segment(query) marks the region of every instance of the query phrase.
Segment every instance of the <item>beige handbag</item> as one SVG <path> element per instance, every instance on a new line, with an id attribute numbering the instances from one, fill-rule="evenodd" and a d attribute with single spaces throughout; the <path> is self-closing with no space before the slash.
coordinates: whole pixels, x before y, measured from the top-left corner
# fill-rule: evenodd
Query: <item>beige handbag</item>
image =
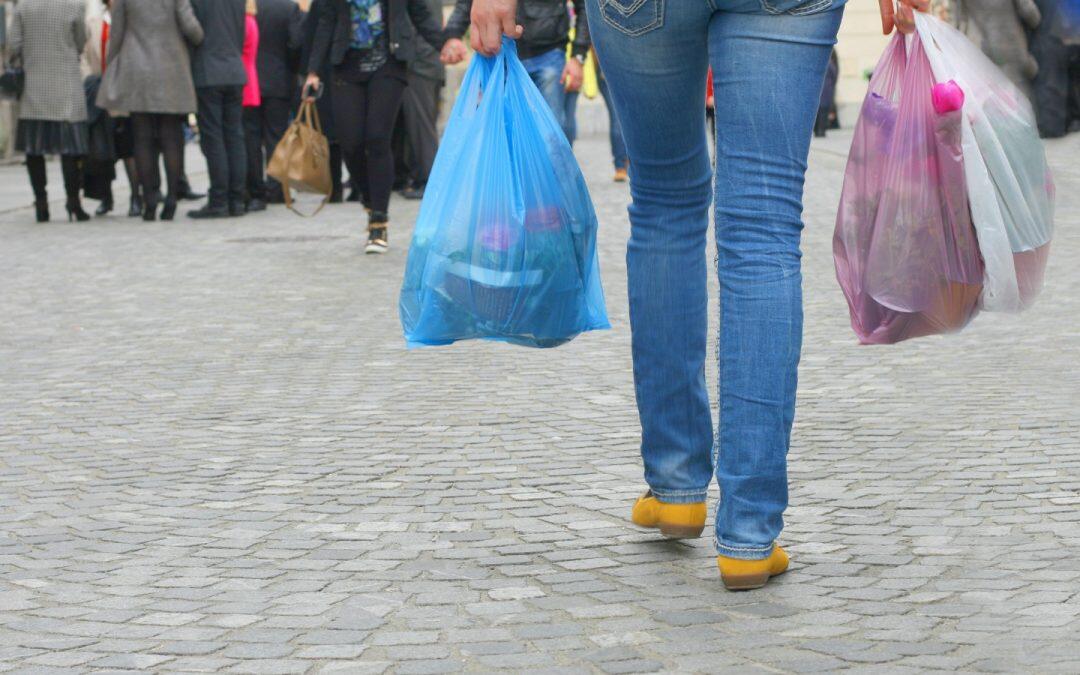
<path id="1" fill-rule="evenodd" d="M 282 184 L 286 207 L 300 215 L 305 215 L 296 210 L 292 204 L 291 189 L 323 195 L 324 199 L 317 209 L 307 216 L 315 216 L 328 201 L 332 191 L 328 141 L 322 133 L 321 125 L 314 101 L 305 100 L 301 105 L 296 117 L 275 149 L 267 169 L 267 174 Z"/>

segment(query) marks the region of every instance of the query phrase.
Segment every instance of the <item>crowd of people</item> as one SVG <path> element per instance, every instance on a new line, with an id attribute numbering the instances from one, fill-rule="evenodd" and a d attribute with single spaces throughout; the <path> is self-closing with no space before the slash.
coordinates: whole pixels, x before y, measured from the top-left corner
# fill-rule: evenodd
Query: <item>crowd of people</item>
<path id="1" fill-rule="evenodd" d="M 235 217 L 284 201 L 282 186 L 266 175 L 266 167 L 302 96 L 315 99 L 329 144 L 333 186 L 330 203 L 358 200 L 368 213 L 368 252 L 381 253 L 389 246 L 389 201 L 395 187 L 407 198 L 421 198 L 437 149 L 440 92 L 446 78 L 445 65 L 459 63 L 469 55 L 462 38 L 469 26 L 472 0 L 458 0 L 444 27 L 441 0 L 313 0 L 305 12 L 295 0 L 101 0 L 101 7 L 86 13 L 81 0 L 21 0 L 12 18 L 7 58 L 25 70 L 15 148 L 25 154 L 39 222 L 50 220 L 44 157 L 60 155 L 70 220 L 88 220 L 81 198 L 98 199 L 97 216 L 114 210 L 113 183 L 121 163 L 130 186 L 129 216 L 172 221 L 181 200 L 203 198 L 192 191 L 184 171 L 184 145 L 196 132 L 209 170 L 207 202 L 187 215 L 196 219 Z M 575 110 L 591 45 L 583 0 L 522 0 L 518 17 L 527 30 L 519 45 L 522 61 L 572 143 L 576 137 Z M 611 141 L 617 181 L 627 181 L 628 162 L 617 119 L 611 114 Z M 606 82 L 597 70 L 599 93 L 608 101 Z"/>

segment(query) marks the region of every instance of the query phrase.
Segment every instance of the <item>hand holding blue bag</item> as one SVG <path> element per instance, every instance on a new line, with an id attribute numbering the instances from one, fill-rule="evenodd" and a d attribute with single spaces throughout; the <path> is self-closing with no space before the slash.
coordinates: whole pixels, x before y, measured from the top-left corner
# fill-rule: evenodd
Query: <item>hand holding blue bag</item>
<path id="1" fill-rule="evenodd" d="M 565 135 L 519 60 L 514 41 L 504 38 L 501 52 L 494 57 L 474 56 L 468 69 L 435 160 L 413 236 L 398 308 L 408 347 L 449 344 L 460 340 L 481 338 L 535 347 L 554 347 L 565 343 L 585 331 L 609 328 L 596 253 L 597 220 L 587 188 Z"/>

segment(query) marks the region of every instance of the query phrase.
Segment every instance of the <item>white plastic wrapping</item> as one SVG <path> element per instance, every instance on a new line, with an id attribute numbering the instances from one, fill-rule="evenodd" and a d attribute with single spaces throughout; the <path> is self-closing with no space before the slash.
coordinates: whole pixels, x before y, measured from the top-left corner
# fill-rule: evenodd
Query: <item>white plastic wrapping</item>
<path id="1" fill-rule="evenodd" d="M 1053 226 L 1054 186 L 1030 102 L 994 64 L 968 38 L 951 26 L 928 14 L 916 13 L 916 24 L 937 82 L 953 80 L 964 90 L 962 146 L 972 219 L 985 265 L 985 276 L 981 302 L 982 308 L 989 311 L 1019 311 L 1030 305 L 1041 289 Z"/>

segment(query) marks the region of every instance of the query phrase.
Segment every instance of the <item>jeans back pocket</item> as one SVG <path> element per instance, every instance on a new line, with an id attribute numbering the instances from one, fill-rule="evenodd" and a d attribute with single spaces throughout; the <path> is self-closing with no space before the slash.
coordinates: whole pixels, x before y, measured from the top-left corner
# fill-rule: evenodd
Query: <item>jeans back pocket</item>
<path id="1" fill-rule="evenodd" d="M 771 14 L 809 15 L 828 10 L 834 5 L 834 0 L 761 0 L 761 4 L 764 10 Z"/>
<path id="2" fill-rule="evenodd" d="M 661 27 L 664 21 L 664 0 L 599 0 L 599 6 L 604 22 L 613 28 L 631 37 L 636 37 Z"/>

